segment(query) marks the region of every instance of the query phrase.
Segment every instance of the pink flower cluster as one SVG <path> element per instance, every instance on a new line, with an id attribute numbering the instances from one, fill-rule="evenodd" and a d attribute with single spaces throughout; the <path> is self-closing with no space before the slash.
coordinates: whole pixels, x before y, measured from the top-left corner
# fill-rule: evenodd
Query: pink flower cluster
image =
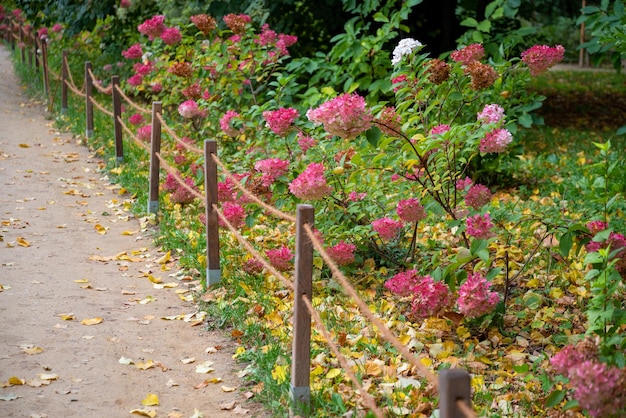
<path id="1" fill-rule="evenodd" d="M 271 185 L 276 179 L 287 173 L 289 166 L 289 160 L 282 160 L 278 158 L 271 158 L 267 159 L 261 160 L 255 163 L 254 168 L 263 174 L 263 184 L 267 186 Z"/>
<path id="2" fill-rule="evenodd" d="M 179 29 L 175 27 L 171 27 L 169 28 L 165 28 L 162 32 L 160 36 L 163 41 L 168 45 L 174 45 L 181 41 L 182 37 L 182 34 L 181 34 Z"/>
<path id="3" fill-rule="evenodd" d="M 183 204 L 192 202 L 196 197 L 193 193 L 181 184 L 177 183 L 177 188 L 171 193 L 170 200 L 175 203 Z M 194 182 L 194 179 L 190 177 L 186 177 L 183 181 L 184 181 L 185 185 L 193 190 L 198 191 L 198 189 Z"/>
<path id="4" fill-rule="evenodd" d="M 622 369 L 600 362 L 597 353 L 597 349 L 590 340 L 583 340 L 575 346 L 569 345 L 564 348 L 550 360 L 551 365 L 556 372 L 568 378 L 574 389 L 574 397 L 582 408 L 587 409 L 592 417 L 614 416 L 619 410 L 623 412 L 626 407 L 626 392 L 624 388 L 626 384 L 626 369 Z"/>
<path id="5" fill-rule="evenodd" d="M 481 316 L 492 311 L 495 307 L 499 300 L 499 295 L 495 292 L 488 290 L 491 286 L 491 282 L 487 281 L 483 276 L 477 273 L 472 273 L 463 284 L 459 288 L 457 303 L 460 312 L 468 318 L 473 318 Z"/>
<path id="6" fill-rule="evenodd" d="M 437 315 L 445 311 L 450 304 L 450 292 L 448 286 L 444 283 L 434 281 L 431 276 L 418 276 L 416 270 L 408 270 L 410 271 L 401 272 L 385 282 L 385 287 L 394 293 L 400 296 L 408 296 L 412 298 L 411 305 L 411 315 L 418 319 L 421 319 Z"/>
<path id="7" fill-rule="evenodd" d="M 292 35 L 281 34 L 277 34 L 274 30 L 271 30 L 268 24 L 264 24 L 261 29 L 262 29 L 258 39 L 256 42 L 265 47 L 270 46 L 276 46 L 279 50 L 281 55 L 289 55 L 287 48 L 291 46 L 297 42 L 297 37 Z"/>
<path id="8" fill-rule="evenodd" d="M 494 235 L 491 231 L 494 225 L 491 220 L 489 213 L 482 215 L 478 214 L 473 216 L 468 217 L 466 220 L 466 230 L 469 235 L 477 239 L 488 239 Z"/>
<path id="9" fill-rule="evenodd" d="M 273 267 L 282 272 L 290 270 L 292 266 L 292 260 L 294 259 L 294 255 L 290 249 L 285 246 L 283 246 L 277 249 L 266 250 L 266 254 L 270 263 Z"/>
<path id="10" fill-rule="evenodd" d="M 487 133 L 483 139 L 481 139 L 479 146 L 479 150 L 484 153 L 500 153 L 505 151 L 507 145 L 512 142 L 512 134 L 507 130 L 503 128 L 499 128 L 494 130 Z"/>
<path id="11" fill-rule="evenodd" d="M 144 116 L 140 113 L 135 113 L 129 117 L 128 122 L 133 125 L 143 125 L 145 122 Z"/>
<path id="12" fill-rule="evenodd" d="M 151 135 L 152 131 L 151 129 L 151 125 L 144 125 L 138 129 L 136 134 L 137 138 L 145 142 L 151 142 Z"/>
<path id="13" fill-rule="evenodd" d="M 303 153 L 305 153 L 311 148 L 317 145 L 315 139 L 309 136 L 304 135 L 303 133 L 299 132 L 297 136 L 297 138 L 298 144 L 301 149 Z"/>
<path id="14" fill-rule="evenodd" d="M 399 233 L 403 227 L 403 223 L 399 221 L 396 221 L 390 218 L 387 217 L 372 221 L 372 227 L 374 231 L 378 233 L 381 238 L 385 240 L 391 240 L 397 237 Z"/>
<path id="15" fill-rule="evenodd" d="M 450 130 L 450 126 L 446 124 L 441 124 L 434 127 L 430 130 L 430 134 L 433 135 L 441 135 Z"/>
<path id="16" fill-rule="evenodd" d="M 467 177 L 464 179 L 458 179 L 455 184 L 456 189 L 459 190 L 463 190 L 473 184 L 473 180 L 471 178 Z"/>
<path id="17" fill-rule="evenodd" d="M 308 119 L 315 123 L 323 124 L 325 130 L 332 135 L 336 135 L 344 139 L 351 139 L 370 128 L 372 119 L 372 115 L 370 111 L 366 106 L 365 99 L 357 94 L 350 94 L 346 93 L 322 104 L 322 105 L 315 109 L 309 109 L 307 112 Z"/>
<path id="18" fill-rule="evenodd" d="M 535 76 L 544 72 L 562 60 L 564 55 L 565 50 L 562 45 L 557 45 L 554 47 L 550 47 L 546 45 L 536 45 L 521 53 L 521 59 L 529 68 L 531 75 Z"/>
<path id="19" fill-rule="evenodd" d="M 355 258 L 355 254 L 354 254 L 356 247 L 354 244 L 351 244 L 344 241 L 340 241 L 339 243 L 333 246 L 326 249 L 327 252 L 331 258 L 337 265 L 341 266 L 350 264 L 354 262 Z"/>
<path id="20" fill-rule="evenodd" d="M 425 219 L 427 215 L 424 208 L 420 203 L 419 199 L 415 198 L 408 198 L 410 199 L 400 200 L 397 205 L 396 211 L 400 219 L 408 223 L 413 223 Z"/>
<path id="21" fill-rule="evenodd" d="M 486 124 L 494 124 L 499 122 L 504 119 L 504 109 L 497 104 L 487 104 L 480 113 L 477 114 L 477 120 L 482 122 Z"/>
<path id="22" fill-rule="evenodd" d="M 240 130 L 233 127 L 232 124 L 232 120 L 240 117 L 240 114 L 232 110 L 229 110 L 224 114 L 220 120 L 220 126 L 223 131 L 228 135 L 232 137 L 239 135 L 241 132 Z"/>
<path id="23" fill-rule="evenodd" d="M 237 14 L 231 13 L 224 16 L 223 20 L 227 26 L 233 33 L 238 34 L 242 34 L 245 30 L 246 25 L 251 22 L 251 16 L 244 14 Z"/>
<path id="24" fill-rule="evenodd" d="M 293 108 L 281 108 L 274 111 L 263 111 L 263 117 L 266 121 L 267 125 L 273 132 L 282 137 L 284 137 L 289 131 L 292 125 L 299 115 L 298 109 Z"/>
<path id="25" fill-rule="evenodd" d="M 303 200 L 318 200 L 328 195 L 332 192 L 332 188 L 328 185 L 324 176 L 324 167 L 322 163 L 312 163 L 296 178 L 289 184 L 289 189 L 292 194 Z"/>
<path id="26" fill-rule="evenodd" d="M 610 248 L 610 252 L 614 254 L 612 260 L 616 259 L 615 268 L 622 277 L 626 279 L 626 238 L 622 233 L 610 232 L 608 238 L 603 241 L 591 241 L 585 245 L 587 253 L 596 252 L 603 248 Z M 590 232 L 594 236 L 598 233 L 607 229 L 608 225 L 602 221 L 591 221 L 586 225 Z"/>
<path id="27" fill-rule="evenodd" d="M 470 187 L 465 197 L 465 202 L 468 207 L 471 207 L 476 210 L 480 210 L 481 207 L 489 203 L 492 198 L 492 194 L 489 189 L 485 185 L 477 184 Z"/>
<path id="28" fill-rule="evenodd" d="M 246 216 L 244 208 L 238 204 L 228 201 L 222 203 L 222 212 L 224 216 L 228 221 L 234 228 L 240 228 L 244 226 Z M 221 218 L 218 221 L 218 225 L 222 227 L 226 228 L 226 225 Z"/>
<path id="29" fill-rule="evenodd" d="M 367 197 L 367 193 L 359 193 L 352 191 L 354 192 L 350 192 L 348 199 L 351 201 L 361 201 L 363 200 Z"/>
<path id="30" fill-rule="evenodd" d="M 206 117 L 207 111 L 199 108 L 198 103 L 194 100 L 190 99 L 180 104 L 178 108 L 178 111 L 181 116 L 188 119 L 199 117 L 201 118 Z"/>
<path id="31" fill-rule="evenodd" d="M 245 272 L 250 275 L 256 275 L 262 272 L 264 266 L 263 265 L 260 261 L 255 258 L 250 258 L 244 262 L 243 268 L 244 272 Z"/>
<path id="32" fill-rule="evenodd" d="M 148 19 L 138 26 L 138 31 L 143 34 L 147 36 L 151 40 L 160 37 L 163 32 L 166 28 L 164 23 L 165 19 L 165 15 L 156 15 L 149 19 Z"/>
<path id="33" fill-rule="evenodd" d="M 471 44 L 459 50 L 453 51 L 450 56 L 453 61 L 458 62 L 464 65 L 467 65 L 475 61 L 480 61 L 485 55 L 484 47 L 480 44 Z"/>

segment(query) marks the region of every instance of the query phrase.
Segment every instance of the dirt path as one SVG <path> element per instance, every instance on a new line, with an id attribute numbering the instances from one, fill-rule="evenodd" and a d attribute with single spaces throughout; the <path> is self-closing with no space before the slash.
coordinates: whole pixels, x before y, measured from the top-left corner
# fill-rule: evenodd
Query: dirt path
<path id="1" fill-rule="evenodd" d="M 29 100 L 18 85 L 7 50 L 3 45 L 0 49 L 0 267 L 0 417 L 130 417 L 132 410 L 154 411 L 157 417 L 200 417 L 267 416 L 258 405 L 249 402 L 237 374 L 245 365 L 235 363 L 232 357 L 236 346 L 228 337 L 206 330 L 193 303 L 181 299 L 191 293 L 194 283 L 180 274 L 175 262 L 153 247 L 150 237 L 142 231 L 140 222 L 129 212 L 126 197 L 99 172 L 99 161 L 67 134 L 60 134 L 46 118 L 44 105 Z M 199 374 L 196 367 L 205 365 L 215 370 Z M 143 405 L 142 401 L 157 398 L 158 405 Z M 149 277 L 163 283 L 156 287 Z"/>

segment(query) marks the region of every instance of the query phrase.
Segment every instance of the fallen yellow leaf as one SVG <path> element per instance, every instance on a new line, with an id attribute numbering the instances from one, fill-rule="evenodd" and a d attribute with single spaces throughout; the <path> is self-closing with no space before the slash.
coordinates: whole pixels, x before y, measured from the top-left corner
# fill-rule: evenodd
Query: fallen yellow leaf
<path id="1" fill-rule="evenodd" d="M 74 320 L 75 318 L 74 314 L 70 313 L 68 314 L 62 314 L 58 315 L 60 316 L 62 320 L 69 321 Z"/>
<path id="2" fill-rule="evenodd" d="M 32 347 L 28 347 L 23 349 L 23 350 L 26 354 L 33 355 L 42 353 L 44 351 L 42 347 L 34 346 Z"/>
<path id="3" fill-rule="evenodd" d="M 136 364 L 135 365 L 136 368 L 142 370 L 146 370 L 155 367 L 155 364 L 153 360 L 148 360 L 146 363 L 140 362 Z"/>
<path id="4" fill-rule="evenodd" d="M 53 374 L 39 373 L 38 376 L 41 380 L 54 380 L 58 379 L 58 375 L 57 374 Z"/>
<path id="5" fill-rule="evenodd" d="M 81 321 L 81 324 L 90 326 L 91 325 L 95 325 L 99 324 L 103 322 L 103 318 L 97 317 L 93 318 L 88 318 Z"/>
<path id="6" fill-rule="evenodd" d="M 15 376 L 13 376 L 9 378 L 8 382 L 9 386 L 18 385 L 22 385 L 26 382 L 24 380 L 19 378 Z"/>
<path id="7" fill-rule="evenodd" d="M 142 405 L 147 406 L 155 406 L 159 405 L 159 399 L 157 395 L 155 394 L 148 394 L 145 399 L 142 400 Z"/>
<path id="8" fill-rule="evenodd" d="M 152 418 L 155 418 L 156 416 L 156 411 L 151 409 L 135 409 L 130 411 L 131 414 L 135 414 L 145 416 Z"/>
<path id="9" fill-rule="evenodd" d="M 327 379 L 332 379 L 340 375 L 341 373 L 341 369 L 337 368 L 332 368 L 334 369 L 330 369 L 326 376 Z"/>
<path id="10" fill-rule="evenodd" d="M 159 278 L 152 276 L 154 275 L 149 274 L 148 277 L 149 280 L 153 283 L 157 284 L 162 283 L 162 280 Z"/>
<path id="11" fill-rule="evenodd" d="M 164 264 L 171 260 L 171 252 L 169 251 L 160 258 L 157 261 L 158 264 Z"/>
<path id="12" fill-rule="evenodd" d="M 102 235 L 106 234 L 108 228 L 101 225 L 101 224 L 98 224 L 94 225 L 95 230 L 96 228 L 97 233 Z"/>
<path id="13" fill-rule="evenodd" d="M 21 148 L 30 148 L 30 145 L 24 143 L 20 143 L 18 146 Z"/>
<path id="14" fill-rule="evenodd" d="M 234 392 L 236 389 L 236 387 L 232 387 L 223 385 L 222 384 L 221 389 L 224 392 Z"/>
<path id="15" fill-rule="evenodd" d="M 83 278 L 85 279 L 81 279 L 75 280 L 75 283 L 89 283 L 89 279 Z"/>
<path id="16" fill-rule="evenodd" d="M 17 237 L 16 242 L 17 240 L 18 245 L 24 247 L 28 247 L 31 245 L 30 242 L 25 239 L 21 237 Z"/>

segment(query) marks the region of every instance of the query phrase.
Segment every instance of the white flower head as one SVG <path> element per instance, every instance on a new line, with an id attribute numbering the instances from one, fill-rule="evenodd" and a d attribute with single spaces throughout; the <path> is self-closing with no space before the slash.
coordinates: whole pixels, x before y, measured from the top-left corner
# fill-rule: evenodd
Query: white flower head
<path id="1" fill-rule="evenodd" d="M 408 55 L 413 52 L 417 48 L 424 46 L 422 43 L 412 38 L 403 38 L 398 44 L 395 48 L 393 52 L 392 65 L 397 65 L 401 60 L 403 56 Z"/>

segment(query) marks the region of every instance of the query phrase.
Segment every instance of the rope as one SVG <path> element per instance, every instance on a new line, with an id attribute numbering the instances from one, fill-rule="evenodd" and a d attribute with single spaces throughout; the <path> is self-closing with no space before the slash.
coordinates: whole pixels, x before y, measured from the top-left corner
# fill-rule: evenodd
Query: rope
<path id="1" fill-rule="evenodd" d="M 104 94 L 110 95 L 112 91 L 112 89 L 109 85 L 109 87 L 105 87 L 100 83 L 96 80 L 96 76 L 93 73 L 91 69 L 88 69 L 88 74 L 90 75 L 92 82 L 92 86 L 94 87 L 100 92 Z"/>
<path id="2" fill-rule="evenodd" d="M 65 80 L 65 82 L 69 89 L 78 96 L 81 97 L 85 97 L 86 95 L 80 91 L 71 83 L 67 80 Z"/>
<path id="3" fill-rule="evenodd" d="M 113 112 L 105 108 L 94 99 L 94 97 L 90 97 L 90 102 L 97 108 L 101 111 L 109 116 L 114 116 Z"/>
<path id="4" fill-rule="evenodd" d="M 227 178 L 229 178 L 238 189 L 242 191 L 245 195 L 278 218 L 292 222 L 296 221 L 295 217 L 291 215 L 281 211 L 273 207 L 262 201 L 257 197 L 246 189 L 232 174 L 225 166 L 217 156 L 218 155 L 212 155 L 213 160 L 220 166 Z"/>
<path id="5" fill-rule="evenodd" d="M 61 80 L 61 76 L 57 73 L 56 73 L 48 67 L 48 73 L 54 78 L 58 80 Z"/>
<path id="6" fill-rule="evenodd" d="M 177 182 L 193 195 L 197 198 L 201 200 L 204 207 L 205 205 L 205 195 L 202 194 L 188 185 L 179 175 L 176 169 L 169 165 L 169 164 L 159 153 L 155 153 L 156 156 L 162 164 L 163 168 L 170 174 L 174 177 Z"/>
<path id="7" fill-rule="evenodd" d="M 85 87 L 84 84 L 80 90 L 77 88 L 72 75 L 68 61 L 66 56 L 64 56 L 63 59 L 63 64 L 66 65 L 68 75 L 69 79 L 69 83 L 74 87 L 73 91 L 77 90 L 80 92 L 78 93 L 80 96 Z"/>
<path id="8" fill-rule="evenodd" d="M 129 134 L 132 140 L 138 145 L 149 153 L 150 152 L 151 152 L 150 148 L 142 141 L 130 130 L 118 115 L 117 119 L 120 124 L 124 130 L 125 131 Z"/>
<path id="9" fill-rule="evenodd" d="M 226 227 L 232 232 L 235 237 L 246 249 L 256 259 L 274 276 L 280 280 L 289 290 L 293 291 L 294 287 L 292 282 L 279 272 L 259 253 L 249 243 L 228 220 L 220 209 L 214 203 L 213 208 Z"/>
<path id="10" fill-rule="evenodd" d="M 202 155 L 204 154 L 204 151 L 201 149 L 185 142 L 179 137 L 177 135 L 167 124 L 162 117 L 161 113 L 157 113 L 157 118 L 161 123 L 161 125 L 170 136 L 178 143 L 184 147 L 189 151 Z"/>
<path id="11" fill-rule="evenodd" d="M 333 275 L 339 282 L 349 296 L 353 299 L 364 316 L 368 318 L 371 323 L 379 329 L 384 339 L 390 343 L 408 360 L 410 364 L 417 368 L 419 371 L 429 382 L 435 389 L 438 387 L 438 380 L 437 376 L 419 361 L 398 339 L 380 319 L 372 313 L 367 305 L 359 296 L 356 291 L 323 248 L 322 244 L 318 241 L 309 225 L 305 224 L 303 226 L 315 248 L 329 267 Z"/>
<path id="12" fill-rule="evenodd" d="M 116 85 L 114 87 L 119 94 L 120 94 L 122 98 L 124 98 L 127 103 L 140 112 L 147 114 L 151 114 L 151 111 L 141 107 L 135 103 L 122 91 L 120 87 Z"/>
<path id="13" fill-rule="evenodd" d="M 378 408 L 374 399 L 363 386 L 352 371 L 346 359 L 332 339 L 331 335 L 323 324 L 322 320 L 316 309 L 312 305 L 311 301 L 304 295 L 302 295 L 302 299 L 307 308 L 314 320 L 315 327 L 323 336 L 327 344 L 338 360 L 343 369 L 353 383 L 358 389 L 364 400 L 364 402 L 377 417 L 382 418 L 384 417 L 383 412 Z"/>
<path id="14" fill-rule="evenodd" d="M 475 412 L 470 408 L 464 400 L 460 399 L 459 398 L 456 402 L 456 404 L 457 408 L 464 414 L 466 418 L 477 418 L 477 416 Z"/>

